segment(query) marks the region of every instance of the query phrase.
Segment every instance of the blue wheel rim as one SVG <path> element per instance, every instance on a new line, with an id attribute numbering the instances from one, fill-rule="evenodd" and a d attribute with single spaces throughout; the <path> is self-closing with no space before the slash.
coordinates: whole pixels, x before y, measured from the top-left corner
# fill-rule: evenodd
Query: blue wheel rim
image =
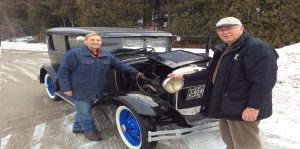
<path id="1" fill-rule="evenodd" d="M 47 77 L 47 89 L 49 92 L 51 96 L 55 96 L 55 91 L 53 86 L 52 81 L 50 77 Z"/>
<path id="2" fill-rule="evenodd" d="M 120 124 L 122 128 L 122 131 L 124 135 L 128 142 L 134 146 L 139 146 L 141 142 L 141 139 L 140 128 L 137 121 L 132 113 L 127 109 L 123 109 L 120 113 L 120 118 L 119 116 L 120 122 Z"/>

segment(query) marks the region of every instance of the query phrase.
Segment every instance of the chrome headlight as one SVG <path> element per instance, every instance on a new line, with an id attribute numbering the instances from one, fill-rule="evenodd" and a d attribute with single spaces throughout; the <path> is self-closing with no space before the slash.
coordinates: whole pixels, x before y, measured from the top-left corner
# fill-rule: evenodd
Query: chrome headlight
<path id="1" fill-rule="evenodd" d="M 170 93 L 174 93 L 182 89 L 184 85 L 184 81 L 180 79 L 172 78 L 168 78 L 164 80 L 162 84 L 162 86 L 166 91 Z"/>

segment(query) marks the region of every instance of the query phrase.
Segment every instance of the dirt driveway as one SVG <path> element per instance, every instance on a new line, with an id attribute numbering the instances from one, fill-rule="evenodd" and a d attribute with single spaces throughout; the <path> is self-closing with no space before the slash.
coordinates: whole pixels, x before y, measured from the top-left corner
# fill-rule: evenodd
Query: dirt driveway
<path id="1" fill-rule="evenodd" d="M 38 77 L 40 67 L 44 64 L 49 62 L 48 54 L 45 52 L 37 52 L 14 50 L 10 50 L 2 49 L 1 58 L 1 69 L 0 73 L 1 77 L 0 84 L 0 127 L 1 149 L 126 149 L 117 133 L 116 127 L 105 121 L 101 124 L 99 124 L 103 133 L 104 141 L 98 142 L 91 142 L 85 139 L 83 135 L 74 135 L 71 131 L 74 114 L 73 106 L 64 101 L 53 101 L 48 99 L 43 84 L 39 84 Z M 200 148 L 209 149 L 211 145 L 216 143 L 222 146 L 218 131 L 212 131 L 208 137 L 205 136 L 205 133 L 191 138 L 163 141 L 159 141 L 157 149 L 196 149 Z M 211 135 L 213 133 L 216 135 Z"/>

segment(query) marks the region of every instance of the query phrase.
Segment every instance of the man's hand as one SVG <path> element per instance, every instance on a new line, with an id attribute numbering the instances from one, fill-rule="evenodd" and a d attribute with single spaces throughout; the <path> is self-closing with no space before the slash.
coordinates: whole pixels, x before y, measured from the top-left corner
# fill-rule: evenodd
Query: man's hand
<path id="1" fill-rule="evenodd" d="M 242 114 L 242 119 L 245 121 L 256 121 L 257 119 L 258 113 L 259 115 L 259 110 L 257 109 L 255 109 L 247 107 L 246 110 L 245 108 Z"/>
<path id="2" fill-rule="evenodd" d="M 65 91 L 64 93 L 65 95 L 71 97 L 69 96 L 73 96 L 73 91 Z"/>
<path id="3" fill-rule="evenodd" d="M 140 72 L 136 75 L 137 78 L 144 77 L 144 74 Z"/>
<path id="4" fill-rule="evenodd" d="M 170 73 L 170 75 L 169 73 L 167 77 L 170 78 L 174 78 L 184 80 L 183 75 L 176 74 L 172 73 Z"/>

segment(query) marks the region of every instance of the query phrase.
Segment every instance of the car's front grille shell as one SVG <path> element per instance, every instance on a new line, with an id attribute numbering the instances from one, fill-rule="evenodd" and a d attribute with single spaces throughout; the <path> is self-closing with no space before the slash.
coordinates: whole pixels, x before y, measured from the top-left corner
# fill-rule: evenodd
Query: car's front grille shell
<path id="1" fill-rule="evenodd" d="M 175 97 L 176 99 L 176 109 L 182 109 L 194 107 L 201 106 L 204 101 L 202 100 L 204 100 L 203 96 L 204 94 L 205 80 L 198 80 L 200 81 L 189 82 L 187 83 L 185 82 L 184 88 L 176 93 Z M 189 89 L 190 90 L 193 89 L 195 90 L 193 96 L 194 97 L 187 97 Z M 198 94 L 199 92 L 199 96 Z"/>

